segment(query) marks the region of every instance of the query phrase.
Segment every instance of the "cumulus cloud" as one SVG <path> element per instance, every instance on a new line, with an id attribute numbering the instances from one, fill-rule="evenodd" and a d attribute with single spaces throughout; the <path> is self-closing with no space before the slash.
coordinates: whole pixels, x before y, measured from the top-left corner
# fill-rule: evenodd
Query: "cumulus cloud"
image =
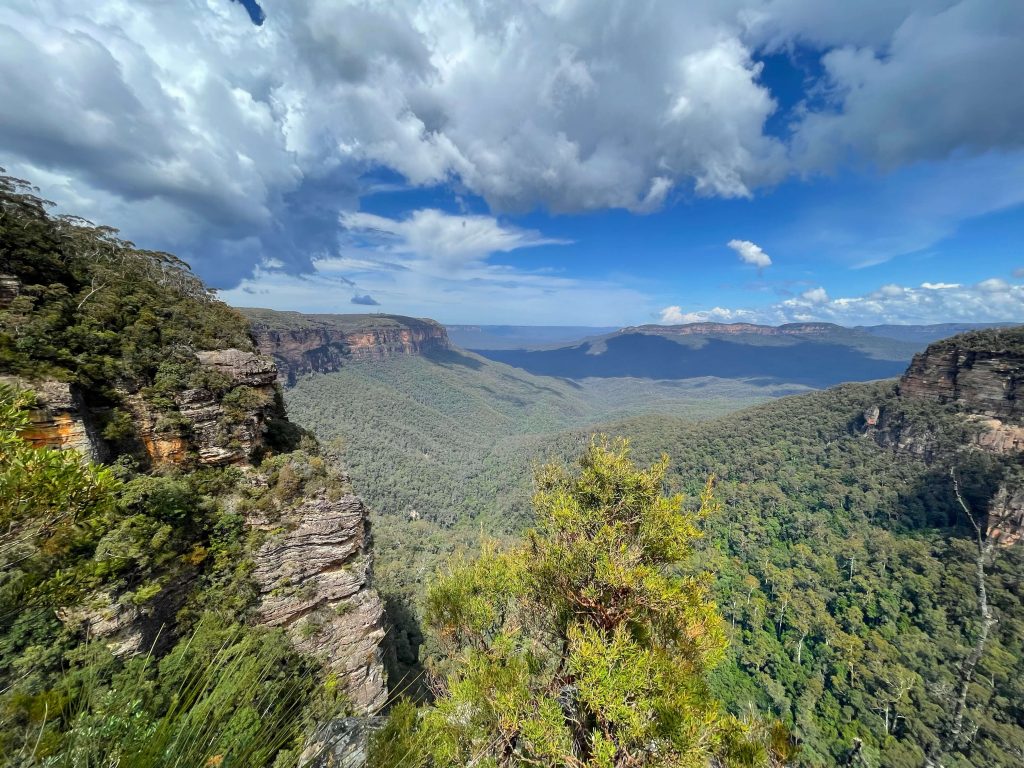
<path id="1" fill-rule="evenodd" d="M 730 323 L 737 322 L 750 322 L 756 320 L 756 313 L 750 310 L 715 307 L 709 310 L 699 310 L 684 312 L 680 306 L 670 306 L 661 310 L 659 314 L 659 323 L 671 325 L 710 322 Z"/>
<path id="2" fill-rule="evenodd" d="M 778 41 L 795 35 L 811 43 L 832 48 L 822 57 L 824 106 L 809 109 L 797 125 L 793 146 L 794 155 L 804 168 L 815 169 L 831 166 L 851 153 L 890 169 L 914 161 L 944 159 L 955 152 L 984 153 L 992 150 L 1013 151 L 1024 148 L 1024 97 L 1016 75 L 1024 65 L 1024 4 L 1013 0 L 945 0 L 924 4 L 900 2 L 838 3 L 811 3 L 806 0 L 776 0 L 766 8 L 767 24 Z"/>
<path id="3" fill-rule="evenodd" d="M 310 274 L 295 275 L 258 266 L 251 277 L 244 279 L 237 288 L 220 292 L 221 298 L 236 306 L 258 305 L 278 309 L 302 308 L 304 312 L 349 312 L 348 303 L 339 303 L 337 288 L 331 284 L 353 278 L 361 288 L 390 308 L 399 308 L 402 314 L 432 317 L 445 323 L 479 323 L 482 316 L 489 322 L 521 325 L 524 317 L 537 324 L 570 324 L 629 325 L 638 314 L 648 314 L 654 310 L 645 294 L 619 281 L 570 277 L 540 270 L 529 270 L 485 262 L 470 262 L 456 275 L 428 260 L 408 260 L 398 264 L 365 258 L 365 252 L 344 250 L 339 255 L 315 260 Z"/>
<path id="4" fill-rule="evenodd" d="M 353 304 L 371 306 L 379 306 L 380 302 L 376 301 L 370 294 L 365 294 L 361 295 L 357 294 L 352 297 L 350 301 Z"/>
<path id="5" fill-rule="evenodd" d="M 689 194 L 743 198 L 797 170 L 827 169 L 851 153 L 888 167 L 954 155 L 1017 153 L 1024 145 L 1024 95 L 1014 79 L 1024 65 L 1024 5 L 1014 0 L 867 0 L 863 3 L 773 0 L 679 3 L 673 0 L 578 2 L 451 3 L 444 0 L 300 0 L 284 3 L 259 2 L 116 0 L 87 4 L 71 0 L 9 0 L 0 7 L 0 103 L 19 105 L 0 116 L 0 147 L 11 171 L 45 183 L 44 192 L 72 211 L 119 226 L 143 244 L 177 250 L 220 284 L 233 284 L 267 258 L 281 259 L 286 271 L 299 274 L 338 249 L 339 210 L 357 210 L 359 198 L 378 187 L 371 175 L 383 168 L 414 188 L 442 185 L 482 197 L 494 213 L 544 208 L 557 212 L 619 208 L 648 213 Z M 792 136 L 782 140 L 764 129 L 778 105 L 764 82 L 758 56 L 796 43 L 823 51 L 823 81 L 811 84 L 808 101 L 791 115 Z M 454 253 L 454 264 L 479 257 Z"/>
<path id="6" fill-rule="evenodd" d="M 770 257 L 765 253 L 761 247 L 750 241 L 746 240 L 733 239 L 727 243 L 728 247 L 735 251 L 743 262 L 761 268 L 766 268 L 772 264 Z"/>
<path id="7" fill-rule="evenodd" d="M 452 215 L 436 209 L 419 209 L 402 220 L 361 212 L 346 212 L 341 215 L 341 226 L 361 244 L 376 248 L 380 251 L 434 261 L 449 269 L 456 269 L 473 262 L 478 262 L 491 254 L 538 246 L 565 244 L 569 241 L 543 237 L 539 232 L 501 225 L 495 217 L 479 215 Z"/>
<path id="8" fill-rule="evenodd" d="M 801 295 L 802 300 L 815 304 L 821 304 L 828 301 L 828 295 L 825 289 L 821 287 L 816 287 L 803 292 Z"/>
<path id="9" fill-rule="evenodd" d="M 889 284 L 864 295 L 829 298 L 824 288 L 813 288 L 800 295 L 764 308 L 721 308 L 683 312 L 678 306 L 662 309 L 662 322 L 673 323 L 712 321 L 732 322 L 739 321 L 775 324 L 794 322 L 825 321 L 847 326 L 878 324 L 924 324 L 950 322 L 1024 322 L 1024 285 L 1009 283 L 1001 279 L 993 278 L 968 286 L 953 283 L 924 282 L 918 288 Z"/>

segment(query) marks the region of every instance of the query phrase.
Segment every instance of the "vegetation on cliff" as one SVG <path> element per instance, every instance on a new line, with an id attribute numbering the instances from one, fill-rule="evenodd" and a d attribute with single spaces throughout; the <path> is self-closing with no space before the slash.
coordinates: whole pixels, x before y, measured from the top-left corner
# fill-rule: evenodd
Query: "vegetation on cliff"
<path id="1" fill-rule="evenodd" d="M 350 710 L 339 676 L 298 652 L 283 630 L 260 626 L 260 592 L 253 576 L 260 547 L 293 524 L 289 515 L 308 498 L 325 504 L 349 492 L 347 480 L 303 432 L 286 421 L 272 385 L 275 369 L 254 356 L 246 319 L 217 300 L 183 263 L 168 255 L 139 250 L 108 229 L 69 217 L 55 217 L 25 183 L 0 176 L 0 272 L 4 277 L 0 324 L 0 430 L 0 766 L 266 765 L 276 760 L 292 765 L 312 725 Z M 52 389 L 56 379 L 72 396 L 70 418 L 93 421 L 85 440 L 103 448 L 106 464 L 92 463 L 76 450 L 57 451 L 34 439 L 42 402 L 30 389 L 35 384 Z M 140 439 L 171 435 L 183 449 L 158 461 Z M 246 421 L 247 450 L 235 444 Z"/>

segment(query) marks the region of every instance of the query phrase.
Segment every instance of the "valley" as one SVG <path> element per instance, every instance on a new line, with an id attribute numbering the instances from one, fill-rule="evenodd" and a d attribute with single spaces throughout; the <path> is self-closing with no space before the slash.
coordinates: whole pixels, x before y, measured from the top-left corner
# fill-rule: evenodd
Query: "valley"
<path id="1" fill-rule="evenodd" d="M 5 264 L 0 279 L 0 502 L 3 579 L 0 583 L 0 753 L 10 765 L 157 764 L 168 757 L 191 765 L 228 753 L 241 765 L 322 765 L 349 758 L 383 768 L 393 747 L 418 750 L 453 728 L 443 709 L 455 695 L 489 703 L 491 696 L 460 684 L 470 675 L 536 668 L 518 701 L 540 707 L 559 678 L 557 652 L 544 664 L 505 655 L 527 625 L 567 632 L 565 649 L 595 627 L 615 627 L 615 643 L 647 642 L 647 631 L 692 639 L 689 667 L 659 663 L 655 692 L 684 720 L 699 713 L 722 754 L 761 753 L 764 765 L 1011 766 L 1024 754 L 1024 596 L 1019 575 L 1024 565 L 1024 430 L 1019 395 L 1024 373 L 1024 327 L 974 330 L 934 342 L 903 363 L 915 342 L 820 323 L 781 327 L 694 325 L 630 328 L 554 352 L 613 360 L 594 376 L 547 376 L 457 347 L 437 321 L 388 314 L 320 315 L 229 308 L 172 255 L 138 250 L 100 228 L 55 217 L 16 180 L 3 178 Z M 600 657 L 574 667 L 588 686 L 603 686 Z M 608 606 L 645 616 L 633 637 Z M 596 623 L 588 630 L 557 628 L 581 608 Z M 632 605 L 621 596 L 645 594 L 672 614 Z M 553 350 L 491 350 L 492 356 L 544 354 Z M 565 719 L 554 709 L 545 726 L 560 734 Z M 453 652 L 457 625 L 470 644 Z M 836 377 L 865 379 L 818 390 Z M 898 364 L 901 375 L 875 380 Z"/>
<path id="2" fill-rule="evenodd" d="M 373 509 L 377 578 L 393 620 L 400 675 L 416 680 L 424 654 L 433 653 L 420 628 L 423 595 L 431 577 L 453 553 L 477 551 L 483 533 L 510 541 L 532 523 L 532 477 L 538 462 L 571 460 L 597 432 L 629 438 L 641 463 L 669 454 L 669 486 L 694 499 L 708 475 L 716 476 L 724 510 L 709 520 L 694 563 L 716 573 L 715 594 L 729 628 L 730 654 L 712 676 L 714 691 L 735 711 L 769 711 L 791 724 L 800 739 L 802 765 L 832 765 L 847 759 L 855 742 L 871 762 L 895 766 L 919 766 L 929 752 L 948 750 L 947 719 L 957 688 L 964 684 L 975 734 L 966 764 L 1010 765 L 1023 742 L 1014 705 L 1022 659 L 1021 547 L 999 549 L 988 566 L 989 599 L 1001 618 L 984 652 L 988 689 L 963 681 L 957 667 L 939 659 L 967 657 L 977 632 L 969 523 L 957 501 L 949 473 L 954 470 L 970 509 L 986 509 L 1004 485 L 1013 497 L 1020 446 L 1011 439 L 986 435 L 1017 434 L 1009 382 L 1024 365 L 1021 331 L 968 333 L 969 347 L 937 344 L 915 360 L 903 382 L 853 383 L 819 392 L 757 380 L 608 378 L 564 379 L 539 376 L 457 348 L 350 363 L 333 372 L 305 377 L 285 392 L 290 415 L 340 451 Z M 885 348 L 905 354 L 907 348 L 884 340 Z M 961 390 L 941 383 L 962 381 Z"/>

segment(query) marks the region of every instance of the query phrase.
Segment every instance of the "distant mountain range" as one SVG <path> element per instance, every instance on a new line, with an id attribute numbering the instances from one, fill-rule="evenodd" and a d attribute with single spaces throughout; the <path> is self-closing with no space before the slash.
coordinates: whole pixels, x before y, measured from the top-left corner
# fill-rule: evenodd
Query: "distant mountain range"
<path id="1" fill-rule="evenodd" d="M 597 327 L 581 326 L 528 326 L 506 325 L 447 325 L 446 330 L 451 341 L 459 347 L 474 350 L 521 349 L 565 344 L 616 331 L 616 326 Z"/>
<path id="2" fill-rule="evenodd" d="M 778 326 L 748 324 L 699 323 L 674 326 L 648 325 L 625 328 L 561 346 L 529 349 L 476 349 L 481 355 L 537 374 L 573 379 L 593 377 L 632 377 L 656 379 L 685 379 L 704 376 L 792 383 L 822 388 L 846 381 L 865 381 L 895 376 L 902 372 L 908 361 L 930 341 L 965 330 L 992 326 L 970 325 L 844 327 L 828 323 L 795 323 Z"/>

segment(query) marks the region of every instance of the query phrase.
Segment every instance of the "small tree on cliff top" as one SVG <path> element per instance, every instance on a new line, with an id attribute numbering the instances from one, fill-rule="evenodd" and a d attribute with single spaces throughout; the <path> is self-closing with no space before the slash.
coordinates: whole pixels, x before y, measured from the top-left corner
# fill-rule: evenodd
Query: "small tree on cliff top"
<path id="1" fill-rule="evenodd" d="M 475 560 L 453 564 L 429 592 L 426 617 L 442 653 L 434 669 L 435 706 L 416 715 L 410 704 L 400 704 L 372 748 L 371 763 L 380 766 L 561 766 L 614 768 L 640 766 L 704 766 L 717 762 L 739 765 L 769 764 L 785 747 L 784 735 L 763 735 L 725 715 L 708 690 L 705 672 L 723 655 L 726 645 L 722 622 L 710 597 L 708 575 L 684 575 L 679 568 L 700 533 L 697 523 L 717 507 L 709 480 L 696 512 L 684 512 L 682 497 L 662 495 L 667 458 L 644 470 L 631 463 L 627 442 L 597 439 L 583 455 L 575 473 L 553 465 L 539 471 L 534 503 L 539 523 L 520 546 L 504 552 L 489 544 Z"/>

